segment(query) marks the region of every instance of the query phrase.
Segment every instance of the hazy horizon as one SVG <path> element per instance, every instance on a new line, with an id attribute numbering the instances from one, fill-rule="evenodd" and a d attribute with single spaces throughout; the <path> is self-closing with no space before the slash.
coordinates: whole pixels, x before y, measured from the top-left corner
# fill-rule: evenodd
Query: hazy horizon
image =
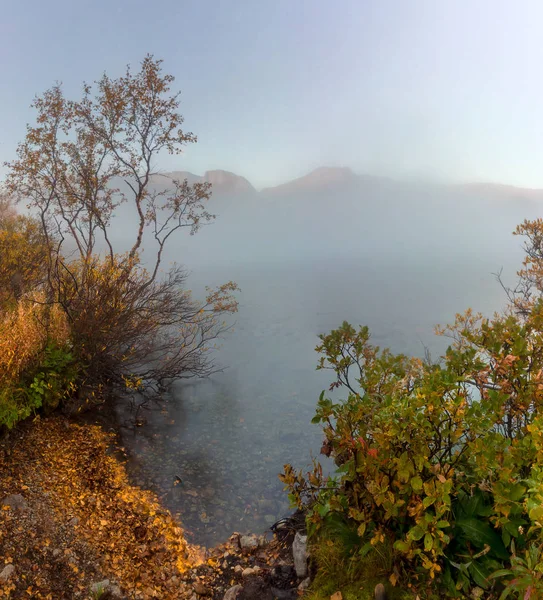
<path id="1" fill-rule="evenodd" d="M 185 127 L 200 138 L 182 157 L 161 157 L 160 169 L 199 172 L 219 168 L 244 175 L 256 188 L 268 187 L 301 176 L 321 165 L 349 166 L 357 172 L 396 178 L 450 182 L 486 181 L 530 188 L 543 188 L 543 112 L 540 106 L 543 85 L 537 75 L 543 52 L 538 38 L 543 6 L 534 0 L 511 4 L 504 0 L 479 2 L 414 0 L 404 3 L 387 0 L 376 4 L 347 0 L 338 7 L 324 0 L 238 2 L 233 6 L 223 2 L 158 0 L 150 11 L 148 3 L 98 0 L 91 6 L 59 0 L 45 4 L 33 0 L 4 7 L 0 40 L 4 71 L 0 87 L 0 162 L 11 160 L 34 115 L 29 107 L 33 97 L 61 81 L 69 97 L 80 94 L 82 82 L 96 80 L 104 71 L 116 78 L 128 63 L 136 67 L 147 52 L 164 59 L 164 70 L 176 76 L 175 89 L 181 90 Z"/>

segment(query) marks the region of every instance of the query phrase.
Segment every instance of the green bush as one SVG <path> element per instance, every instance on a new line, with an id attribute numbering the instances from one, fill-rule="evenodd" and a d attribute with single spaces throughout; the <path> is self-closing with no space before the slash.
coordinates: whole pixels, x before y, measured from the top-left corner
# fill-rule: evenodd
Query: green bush
<path id="1" fill-rule="evenodd" d="M 537 300 L 523 315 L 512 311 L 489 320 L 468 311 L 442 332 L 454 340 L 439 365 L 395 354 L 371 345 L 367 327 L 356 330 L 347 323 L 321 338 L 319 369 L 331 369 L 335 377 L 330 389 L 340 388 L 348 393 L 343 401 L 336 401 L 321 393 L 314 422 L 322 425 L 325 438 L 321 452 L 335 460 L 335 475 L 327 476 L 318 462 L 306 476 L 286 464 L 282 478 L 294 504 L 307 510 L 309 532 L 312 540 L 326 539 L 327 521 L 340 517 L 355 529 L 359 541 L 355 553 L 371 556 L 368 547 L 383 545 L 392 549 L 389 581 L 425 598 L 465 597 L 473 593 L 497 598 L 501 590 L 519 592 L 523 598 L 538 597 L 543 564 L 541 559 L 543 510 L 543 418 L 540 411 L 543 398 L 543 302 Z"/>
<path id="2" fill-rule="evenodd" d="M 18 422 L 27 418 L 41 409 L 46 413 L 50 412 L 58 407 L 62 400 L 75 391 L 75 383 L 78 370 L 71 353 L 67 348 L 60 347 L 53 343 L 48 343 L 41 355 L 39 365 L 29 372 L 25 372 L 20 380 L 0 388 L 0 427 L 13 428 Z"/>

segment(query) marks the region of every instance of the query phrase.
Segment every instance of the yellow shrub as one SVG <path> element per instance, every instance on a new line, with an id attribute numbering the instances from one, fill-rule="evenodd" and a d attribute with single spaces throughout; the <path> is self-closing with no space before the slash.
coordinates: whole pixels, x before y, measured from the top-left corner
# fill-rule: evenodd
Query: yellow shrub
<path id="1" fill-rule="evenodd" d="M 66 318 L 60 306 L 47 306 L 42 303 L 44 296 L 37 295 L 32 299 L 20 301 L 15 309 L 0 315 L 0 387 L 16 382 L 24 371 L 32 367 L 38 362 L 47 342 L 52 341 L 59 345 L 65 345 L 69 338 L 69 330 Z"/>

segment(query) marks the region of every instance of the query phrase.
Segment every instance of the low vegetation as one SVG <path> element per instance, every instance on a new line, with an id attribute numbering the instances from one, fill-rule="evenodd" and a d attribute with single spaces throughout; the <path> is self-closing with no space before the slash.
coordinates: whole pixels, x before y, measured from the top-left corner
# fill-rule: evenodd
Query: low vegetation
<path id="1" fill-rule="evenodd" d="M 328 559 L 321 549 L 334 540 L 332 553 L 344 549 L 345 573 L 359 569 L 379 556 L 388 558 L 380 566 L 381 575 L 388 578 L 391 585 L 423 598 L 507 597 L 538 598 L 543 595 L 543 247 L 543 220 L 521 224 L 516 233 L 526 236 L 526 257 L 516 289 L 507 291 L 510 303 L 505 311 L 488 319 L 469 311 L 458 315 L 454 324 L 438 331 L 453 341 L 439 363 L 395 354 L 371 345 L 368 328 L 355 329 L 347 323 L 321 338 L 319 369 L 330 369 L 335 377 L 329 389 L 347 393 L 342 401 L 323 391 L 313 422 L 322 425 L 325 439 L 321 452 L 335 461 L 334 474 L 317 462 L 306 476 L 287 465 L 282 476 L 294 504 L 308 511 L 308 525 L 321 567 Z"/>

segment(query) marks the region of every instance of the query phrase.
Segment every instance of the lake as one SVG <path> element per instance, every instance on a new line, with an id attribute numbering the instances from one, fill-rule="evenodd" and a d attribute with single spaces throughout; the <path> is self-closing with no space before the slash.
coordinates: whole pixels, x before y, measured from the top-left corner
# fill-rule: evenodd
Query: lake
<path id="1" fill-rule="evenodd" d="M 343 320 L 370 326 L 374 343 L 401 352 L 423 355 L 426 345 L 436 357 L 445 347 L 445 339 L 433 336 L 434 324 L 452 321 L 455 312 L 469 306 L 488 313 L 503 306 L 504 295 L 491 272 L 500 266 L 479 259 L 468 265 L 432 259 L 407 266 L 366 260 L 348 260 L 344 258 L 273 266 L 238 265 L 227 270 L 201 267 L 190 279 L 194 287 L 233 278 L 241 287 L 239 311 L 233 331 L 226 337 L 216 359 L 227 369 L 206 380 L 192 380 L 176 386 L 162 404 L 145 414 L 146 426 L 122 428 L 124 445 L 129 452 L 129 472 L 135 482 L 158 493 L 166 506 L 179 515 L 191 541 L 209 546 L 226 539 L 233 531 L 262 532 L 289 511 L 288 501 L 277 476 L 287 462 L 303 468 L 318 454 L 322 440 L 319 428 L 310 423 L 319 393 L 331 383 L 330 372 L 316 371 L 318 335 L 338 326 Z M 125 408 L 119 409 L 122 417 L 129 420 L 130 415 Z"/>

